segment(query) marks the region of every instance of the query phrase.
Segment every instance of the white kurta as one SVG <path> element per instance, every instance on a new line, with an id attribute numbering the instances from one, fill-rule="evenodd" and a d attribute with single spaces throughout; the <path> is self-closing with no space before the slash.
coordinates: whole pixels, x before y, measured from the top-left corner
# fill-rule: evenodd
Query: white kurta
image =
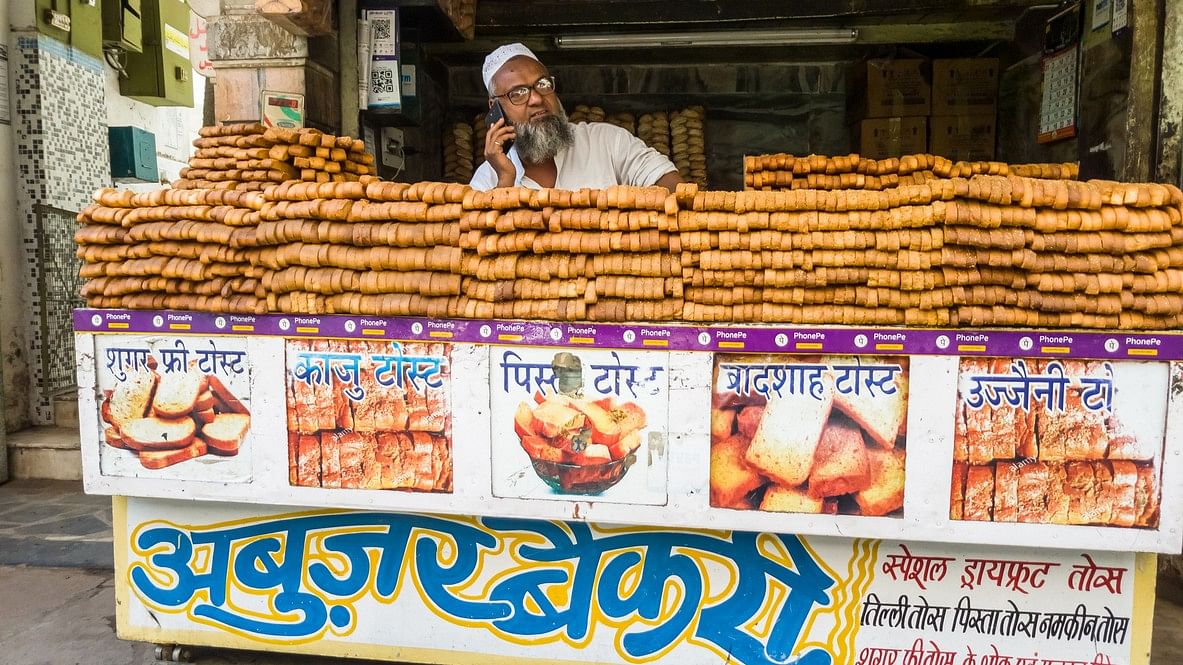
<path id="1" fill-rule="evenodd" d="M 667 158 L 622 128 L 606 123 L 581 123 L 572 123 L 575 140 L 570 148 L 559 152 L 555 158 L 558 173 L 554 188 L 569 190 L 584 188 L 600 189 L 615 185 L 650 186 L 667 173 L 676 171 L 675 165 Z M 497 187 L 497 174 L 487 161 L 476 170 L 470 184 L 475 189 L 484 191 Z M 515 185 L 540 190 L 542 186 L 524 175 L 524 170 L 515 145 L 507 155 L 516 168 Z"/>

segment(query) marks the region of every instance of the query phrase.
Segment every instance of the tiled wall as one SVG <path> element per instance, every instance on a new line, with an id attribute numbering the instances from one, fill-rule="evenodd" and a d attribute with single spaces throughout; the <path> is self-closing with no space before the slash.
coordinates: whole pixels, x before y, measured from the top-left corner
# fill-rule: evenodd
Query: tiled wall
<path id="1" fill-rule="evenodd" d="M 30 307 L 26 327 L 30 381 L 29 414 L 34 425 L 53 422 L 53 391 L 61 389 L 63 369 L 72 366 L 73 344 L 69 311 L 77 296 L 76 263 L 70 258 L 75 250 L 72 226 L 46 207 L 75 213 L 88 203 L 95 188 L 110 185 L 110 177 L 102 62 L 53 40 L 28 33 L 13 33 L 12 70 L 18 211 L 23 223 L 24 279 Z"/>

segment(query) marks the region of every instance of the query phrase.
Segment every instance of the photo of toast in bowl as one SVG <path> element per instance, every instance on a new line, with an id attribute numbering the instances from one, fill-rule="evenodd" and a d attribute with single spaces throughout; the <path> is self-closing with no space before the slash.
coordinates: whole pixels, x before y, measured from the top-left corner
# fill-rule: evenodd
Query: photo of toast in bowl
<path id="1" fill-rule="evenodd" d="M 641 432 L 647 423 L 645 412 L 634 402 L 617 402 L 612 396 L 593 401 L 572 398 L 559 394 L 544 396 L 540 393 L 536 397 L 534 407 L 526 402 L 521 403 L 515 416 L 515 431 L 539 478 L 556 491 L 573 494 L 598 494 L 617 484 L 636 461 L 636 452 L 641 444 Z"/>
<path id="2" fill-rule="evenodd" d="M 903 516 L 908 384 L 908 359 L 904 357 L 853 357 L 717 354 L 711 417 L 710 499 L 713 507 L 737 510 L 875 516 Z"/>
<path id="3" fill-rule="evenodd" d="M 490 376 L 493 439 L 491 464 L 493 495 L 504 498 L 664 505 L 668 499 L 669 357 L 668 352 L 585 349 L 512 348 L 492 350 L 493 371 Z"/>

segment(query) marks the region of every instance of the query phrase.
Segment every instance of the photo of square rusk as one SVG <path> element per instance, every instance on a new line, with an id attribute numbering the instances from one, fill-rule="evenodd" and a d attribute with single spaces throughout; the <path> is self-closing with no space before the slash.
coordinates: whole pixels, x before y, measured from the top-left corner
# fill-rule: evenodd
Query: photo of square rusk
<path id="1" fill-rule="evenodd" d="M 289 481 L 292 486 L 344 489 L 392 490 L 447 493 L 452 491 L 451 388 L 451 348 L 448 344 L 357 340 L 324 339 L 318 340 L 287 340 L 286 404 L 287 408 Z"/>
<path id="2" fill-rule="evenodd" d="M 903 512 L 907 430 L 908 362 L 907 357 L 863 357 L 717 354 L 715 361 L 711 419 L 710 501 L 713 507 L 737 510 L 900 517 Z"/>
<path id="3" fill-rule="evenodd" d="M 1155 362 L 1004 358 L 962 358 L 959 364 L 958 395 L 956 404 L 950 518 L 956 520 L 1158 528 L 1160 492 L 1159 464 L 1164 441 L 1169 384 L 1183 384 L 1177 364 Z"/>

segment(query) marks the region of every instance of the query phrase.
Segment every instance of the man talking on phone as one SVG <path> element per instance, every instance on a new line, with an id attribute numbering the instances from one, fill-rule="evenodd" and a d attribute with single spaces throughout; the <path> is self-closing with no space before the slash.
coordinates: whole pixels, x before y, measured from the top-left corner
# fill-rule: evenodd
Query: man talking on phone
<path id="1" fill-rule="evenodd" d="M 573 190 L 584 188 L 600 189 L 615 185 L 660 186 L 672 191 L 681 180 L 674 164 L 667 158 L 625 130 L 607 123 L 570 123 L 555 91 L 555 80 L 531 51 L 521 43 L 498 47 L 485 60 L 481 75 L 489 93 L 490 121 L 484 147 L 485 162 L 476 170 L 470 184 L 477 190 L 516 186 Z"/>

